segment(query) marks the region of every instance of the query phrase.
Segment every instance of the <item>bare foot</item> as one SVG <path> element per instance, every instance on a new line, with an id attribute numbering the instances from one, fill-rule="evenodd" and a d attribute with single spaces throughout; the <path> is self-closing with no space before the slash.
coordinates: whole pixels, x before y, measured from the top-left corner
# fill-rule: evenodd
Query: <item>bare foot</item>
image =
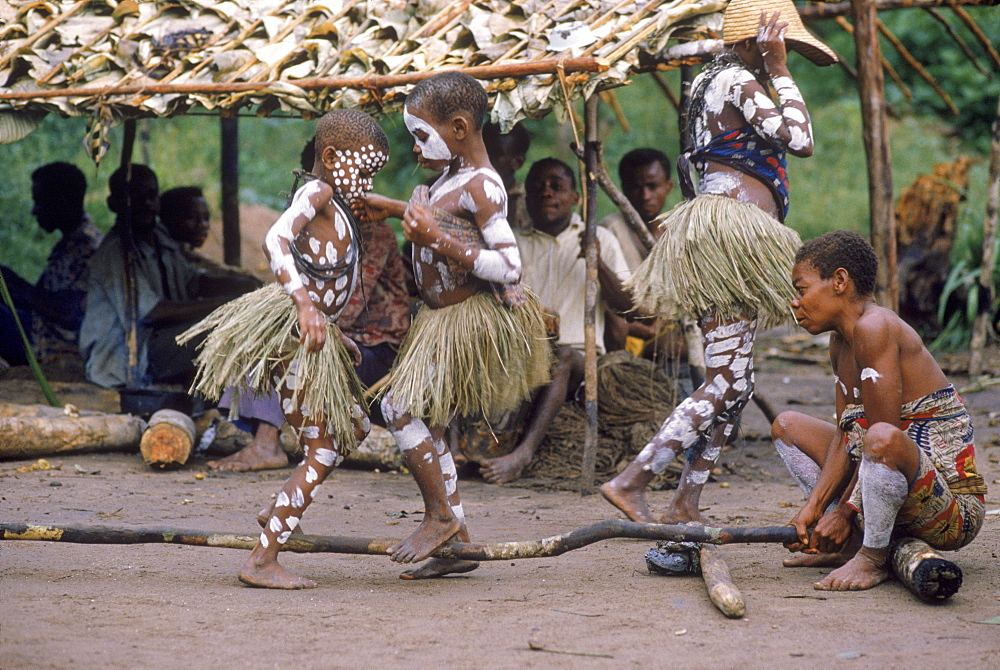
<path id="1" fill-rule="evenodd" d="M 529 454 L 520 453 L 516 450 L 505 456 L 485 460 L 480 467 L 480 473 L 485 481 L 496 484 L 508 483 L 519 479 L 530 462 L 531 458 Z"/>
<path id="2" fill-rule="evenodd" d="M 840 551 L 829 553 L 798 553 L 786 559 L 781 563 L 786 567 L 839 567 L 845 564 L 859 552 L 862 540 L 859 533 L 853 533 L 851 537 Z"/>
<path id="3" fill-rule="evenodd" d="M 450 574 L 455 574 L 469 572 L 479 567 L 479 562 L 475 561 L 452 559 L 444 559 L 432 558 L 419 567 L 412 570 L 407 570 L 400 574 L 399 578 L 405 580 L 414 580 L 435 578 L 444 576 Z"/>
<path id="4" fill-rule="evenodd" d="M 648 523 L 654 522 L 643 493 L 644 489 L 636 490 L 618 486 L 616 478 L 600 486 L 600 492 L 607 501 L 624 513 L 632 521 Z"/>
<path id="5" fill-rule="evenodd" d="M 288 458 L 277 440 L 273 444 L 260 442 L 255 439 L 238 452 L 219 460 L 208 462 L 208 466 L 211 470 L 242 472 L 284 468 L 288 466 Z"/>
<path id="6" fill-rule="evenodd" d="M 272 561 L 259 564 L 250 559 L 238 575 L 240 581 L 250 586 L 279 589 L 293 590 L 309 588 L 313 588 L 317 586 L 316 582 L 297 575 L 287 570 L 276 561 Z"/>
<path id="7" fill-rule="evenodd" d="M 841 567 L 833 571 L 822 580 L 813 585 L 815 589 L 833 591 L 862 590 L 871 588 L 888 579 L 888 571 L 886 567 L 887 549 L 878 550 L 862 547 L 854 557 Z"/>
<path id="8" fill-rule="evenodd" d="M 436 549 L 455 535 L 462 527 L 461 521 L 454 517 L 447 519 L 433 518 L 427 514 L 416 531 L 405 540 L 390 547 L 387 551 L 393 561 L 401 563 L 417 562 L 425 559 Z"/>
<path id="9" fill-rule="evenodd" d="M 671 506 L 669 509 L 659 514 L 654 517 L 654 522 L 661 524 L 684 524 L 694 522 L 703 525 L 707 525 L 703 518 L 697 510 L 692 511 L 687 509 Z"/>

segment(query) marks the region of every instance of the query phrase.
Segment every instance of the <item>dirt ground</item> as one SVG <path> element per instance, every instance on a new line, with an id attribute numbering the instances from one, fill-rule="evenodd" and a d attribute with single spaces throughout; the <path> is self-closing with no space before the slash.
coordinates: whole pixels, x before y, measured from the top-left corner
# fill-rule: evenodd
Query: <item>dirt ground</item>
<path id="1" fill-rule="evenodd" d="M 241 586 L 235 576 L 245 554 L 236 550 L 168 545 L 97 546 L 38 542 L 0 542 L 0 667 L 385 667 L 753 667 L 808 667 L 854 663 L 858 667 L 1000 667 L 1000 628 L 984 622 L 1000 615 L 1000 516 L 992 514 L 976 541 L 953 556 L 966 577 L 962 589 L 944 605 L 924 605 L 895 581 L 858 594 L 817 592 L 811 586 L 827 570 L 782 568 L 783 548 L 775 545 L 734 545 L 724 549 L 733 575 L 747 602 L 747 617 L 729 621 L 712 607 L 700 578 L 649 576 L 642 557 L 652 542 L 609 540 L 553 558 L 485 563 L 473 573 L 434 581 L 408 582 L 396 579 L 402 568 L 383 557 L 326 554 L 284 555 L 282 563 L 320 583 L 317 589 L 290 593 Z M 254 514 L 279 488 L 289 469 L 257 474 L 213 474 L 199 461 L 173 472 L 152 472 L 136 453 L 52 458 L 53 470 L 18 472 L 31 462 L 0 461 L 0 520 L 132 526 L 157 525 L 254 533 Z M 803 498 L 770 448 L 764 415 L 753 405 L 746 411 L 741 439 L 720 458 L 724 473 L 703 492 L 704 513 L 717 525 L 781 526 L 792 517 Z M 601 498 L 522 485 L 497 487 L 472 477 L 460 483 L 473 540 L 484 542 L 537 539 L 618 515 Z M 342 469 L 333 475 L 303 521 L 308 533 L 402 539 L 420 521 L 421 499 L 409 475 Z M 759 392 L 779 411 L 792 408 L 825 418 L 833 414 L 832 382 L 822 364 L 790 361 L 788 343 L 764 338 L 757 363 Z M 977 426 L 978 464 L 990 487 L 988 510 L 1000 508 L 1000 394 L 995 386 L 964 394 Z M 59 392 L 86 406 L 107 409 L 114 399 L 83 384 L 60 384 Z M 40 395 L 29 381 L 0 380 L 0 401 L 39 402 Z M 822 360 L 822 347 L 807 348 L 790 356 Z M 653 508 L 663 507 L 672 491 L 651 492 Z M 950 375 L 960 389 L 972 386 L 967 377 Z"/>

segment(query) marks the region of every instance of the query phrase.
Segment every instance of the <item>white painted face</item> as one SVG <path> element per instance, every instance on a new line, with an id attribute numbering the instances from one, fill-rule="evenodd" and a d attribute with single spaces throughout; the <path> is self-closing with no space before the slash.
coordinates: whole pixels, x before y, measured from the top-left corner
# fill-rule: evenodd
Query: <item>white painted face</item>
<path id="1" fill-rule="evenodd" d="M 368 144 L 357 149 L 335 150 L 333 162 L 329 168 L 333 186 L 344 199 L 349 203 L 355 200 L 373 189 L 373 177 L 385 164 L 388 157 L 386 153 L 377 148 L 372 144 Z"/>
<path id="2" fill-rule="evenodd" d="M 420 150 L 422 156 L 425 160 L 434 161 L 451 161 L 453 156 L 445 141 L 432 125 L 418 116 L 411 114 L 408 107 L 404 107 L 403 113 L 404 123 L 411 134 Z"/>

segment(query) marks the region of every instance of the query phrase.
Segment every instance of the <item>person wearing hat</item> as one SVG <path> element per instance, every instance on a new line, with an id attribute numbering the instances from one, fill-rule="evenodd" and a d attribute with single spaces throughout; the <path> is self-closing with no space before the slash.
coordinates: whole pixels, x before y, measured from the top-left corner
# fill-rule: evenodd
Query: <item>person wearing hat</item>
<path id="1" fill-rule="evenodd" d="M 790 47 L 820 66 L 836 62 L 836 54 L 806 31 L 791 0 L 732 0 L 725 10 L 723 36 L 727 48 L 703 69 L 694 82 L 685 114 L 685 149 L 678 162 L 678 177 L 686 200 L 663 216 L 660 239 L 628 282 L 637 308 L 666 320 L 694 318 L 700 327 L 705 350 L 706 374 L 704 383 L 678 405 L 628 468 L 600 488 L 605 498 L 634 521 L 669 523 L 702 522 L 699 506 L 700 492 L 753 390 L 753 349 L 756 331 L 791 321 L 790 303 L 794 296 L 789 277 L 800 241 L 797 233 L 783 224 L 789 206 L 785 153 L 806 157 L 814 151 L 808 110 L 785 62 Z M 682 452 L 687 458 L 677 492 L 665 513 L 654 517 L 645 500 L 646 485 Z M 692 183 L 691 167 L 697 172 L 697 186 Z M 776 102 L 769 93 L 768 85 L 776 92 Z"/>

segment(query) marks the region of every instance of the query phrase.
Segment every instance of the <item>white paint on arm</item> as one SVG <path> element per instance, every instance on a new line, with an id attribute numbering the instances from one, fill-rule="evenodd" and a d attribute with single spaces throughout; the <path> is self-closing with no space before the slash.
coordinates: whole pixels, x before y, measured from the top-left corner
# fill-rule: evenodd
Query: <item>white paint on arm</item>
<path id="1" fill-rule="evenodd" d="M 881 374 L 877 372 L 874 368 L 866 367 L 861 372 L 861 381 L 871 380 L 873 383 L 877 383 L 882 376 Z"/>
<path id="2" fill-rule="evenodd" d="M 291 204 L 271 227 L 265 237 L 265 244 L 270 260 L 270 267 L 277 278 L 282 281 L 284 290 L 289 294 L 303 287 L 302 282 L 290 251 L 290 247 L 299 231 L 310 221 L 315 218 L 316 212 L 310 197 L 320 194 L 321 182 L 314 180 L 304 185 L 296 192 Z"/>

